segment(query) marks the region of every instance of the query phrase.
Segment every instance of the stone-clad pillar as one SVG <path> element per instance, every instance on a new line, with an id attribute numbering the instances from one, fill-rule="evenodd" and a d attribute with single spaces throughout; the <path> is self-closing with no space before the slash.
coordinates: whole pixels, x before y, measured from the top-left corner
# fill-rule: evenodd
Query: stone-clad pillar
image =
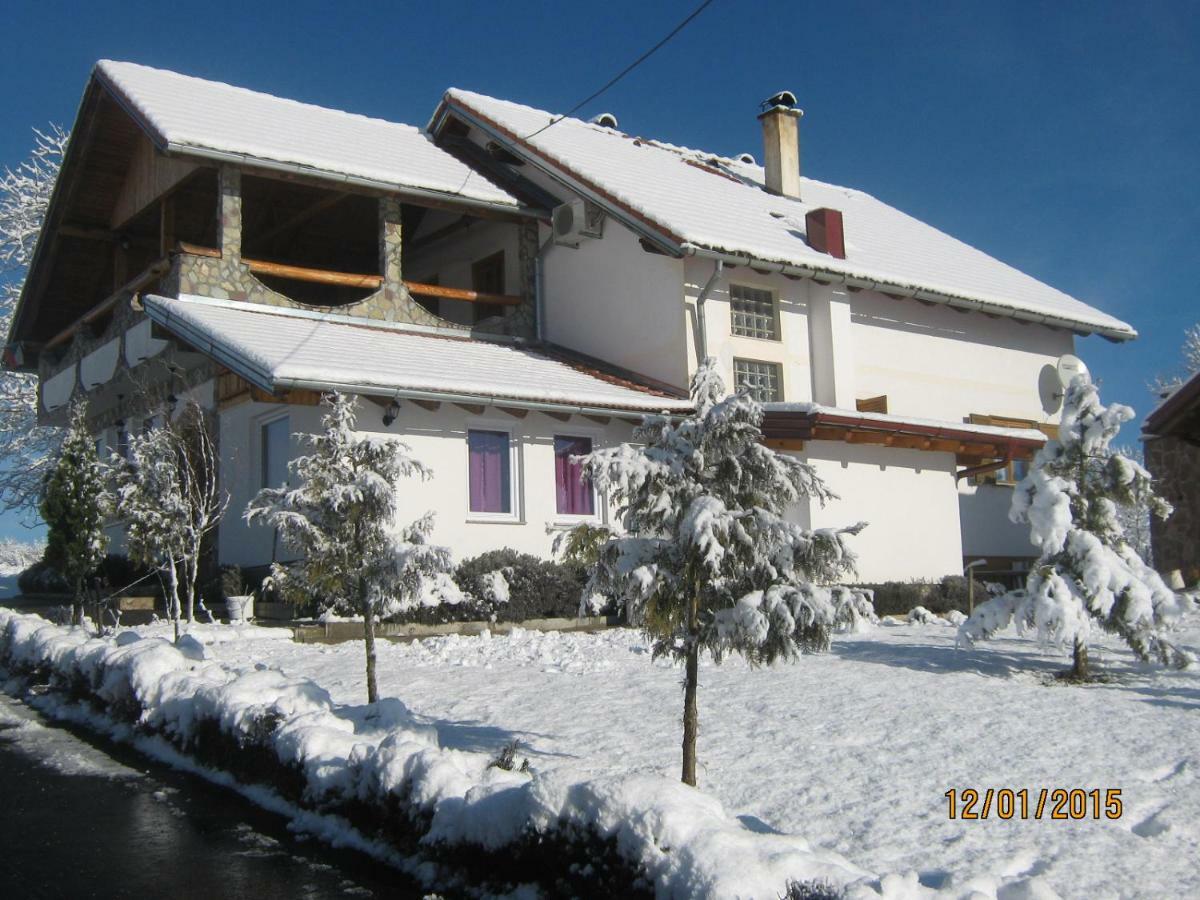
<path id="1" fill-rule="evenodd" d="M 240 265 L 242 252 L 242 210 L 241 171 L 231 166 L 225 165 L 219 168 L 219 244 L 222 254 L 222 260 L 231 265 Z"/>
<path id="2" fill-rule="evenodd" d="M 385 196 L 379 199 L 379 240 L 380 270 L 382 277 L 381 293 L 384 307 L 393 311 L 402 306 L 404 291 L 402 280 L 402 205 L 399 197 Z"/>

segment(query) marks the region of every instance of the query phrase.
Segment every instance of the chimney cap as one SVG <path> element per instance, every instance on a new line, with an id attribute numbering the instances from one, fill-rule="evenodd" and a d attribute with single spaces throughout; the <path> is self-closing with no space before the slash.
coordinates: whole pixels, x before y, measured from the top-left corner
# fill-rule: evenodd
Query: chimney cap
<path id="1" fill-rule="evenodd" d="M 775 107 L 783 107 L 787 109 L 795 109 L 797 102 L 795 94 L 787 90 L 783 90 L 772 95 L 760 103 L 760 109 L 765 112 Z"/>
<path id="2" fill-rule="evenodd" d="M 614 114 L 607 112 L 603 112 L 590 119 L 589 122 L 608 129 L 617 130 L 619 127 L 618 119 Z"/>

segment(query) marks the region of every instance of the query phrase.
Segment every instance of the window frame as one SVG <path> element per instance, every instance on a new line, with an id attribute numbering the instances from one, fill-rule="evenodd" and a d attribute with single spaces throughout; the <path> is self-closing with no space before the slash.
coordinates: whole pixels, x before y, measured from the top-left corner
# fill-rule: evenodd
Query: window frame
<path id="1" fill-rule="evenodd" d="M 521 443 L 513 427 L 506 423 L 490 418 L 468 420 L 464 429 L 464 442 L 465 510 L 467 523 L 524 524 L 524 508 L 523 485 L 521 477 Z M 471 431 L 501 433 L 508 436 L 508 446 L 510 510 L 506 512 L 484 512 L 471 510 L 471 459 L 470 436 Z"/>
<path id="2" fill-rule="evenodd" d="M 770 360 L 755 359 L 746 357 L 734 357 L 731 364 L 733 379 L 733 388 L 736 393 L 741 389 L 738 379 L 738 363 L 771 367 L 775 372 L 777 389 L 775 398 L 769 400 L 765 400 L 754 397 L 758 403 L 779 402 L 785 402 L 784 377 L 784 368 L 782 363 Z"/>
<path id="3" fill-rule="evenodd" d="M 775 288 L 743 282 L 730 282 L 728 290 L 728 297 L 730 317 L 730 337 L 762 341 L 778 344 L 782 342 L 779 294 Z M 772 334 L 768 336 L 740 332 L 737 330 L 734 291 L 739 290 L 763 293 L 769 295 L 771 308 L 771 326 Z"/>

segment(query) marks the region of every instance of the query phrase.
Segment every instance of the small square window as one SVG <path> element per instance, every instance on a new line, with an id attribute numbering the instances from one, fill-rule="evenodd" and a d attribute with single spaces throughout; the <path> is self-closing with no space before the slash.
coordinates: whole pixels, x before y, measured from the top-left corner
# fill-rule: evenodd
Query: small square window
<path id="1" fill-rule="evenodd" d="M 502 431 L 468 430 L 469 469 L 469 510 L 473 513 L 511 515 L 513 511 L 511 483 L 512 477 L 509 434 Z"/>
<path id="2" fill-rule="evenodd" d="M 559 436 L 555 435 L 554 442 L 556 491 L 556 510 L 559 515 L 580 516 L 592 516 L 595 512 L 594 492 L 591 484 L 584 477 L 582 464 L 573 458 L 591 453 L 593 444 L 591 438 Z"/>
<path id="3" fill-rule="evenodd" d="M 771 291 L 737 285 L 730 285 L 731 326 L 733 335 L 773 340 L 778 340 L 778 324 L 774 296 Z"/>
<path id="4" fill-rule="evenodd" d="M 759 402 L 774 402 L 783 400 L 781 369 L 780 364 L 740 359 L 733 359 L 735 390 L 748 390 L 751 396 Z"/>

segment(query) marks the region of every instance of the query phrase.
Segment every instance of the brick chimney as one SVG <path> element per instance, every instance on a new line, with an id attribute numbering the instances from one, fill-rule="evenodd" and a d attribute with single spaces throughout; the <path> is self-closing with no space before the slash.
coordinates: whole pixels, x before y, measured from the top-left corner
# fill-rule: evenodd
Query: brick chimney
<path id="1" fill-rule="evenodd" d="M 758 117 L 763 127 L 764 149 L 765 185 L 768 192 L 800 200 L 800 164 L 799 121 L 804 112 L 795 107 L 795 97 L 789 91 L 782 91 L 762 103 L 763 111 Z"/>

